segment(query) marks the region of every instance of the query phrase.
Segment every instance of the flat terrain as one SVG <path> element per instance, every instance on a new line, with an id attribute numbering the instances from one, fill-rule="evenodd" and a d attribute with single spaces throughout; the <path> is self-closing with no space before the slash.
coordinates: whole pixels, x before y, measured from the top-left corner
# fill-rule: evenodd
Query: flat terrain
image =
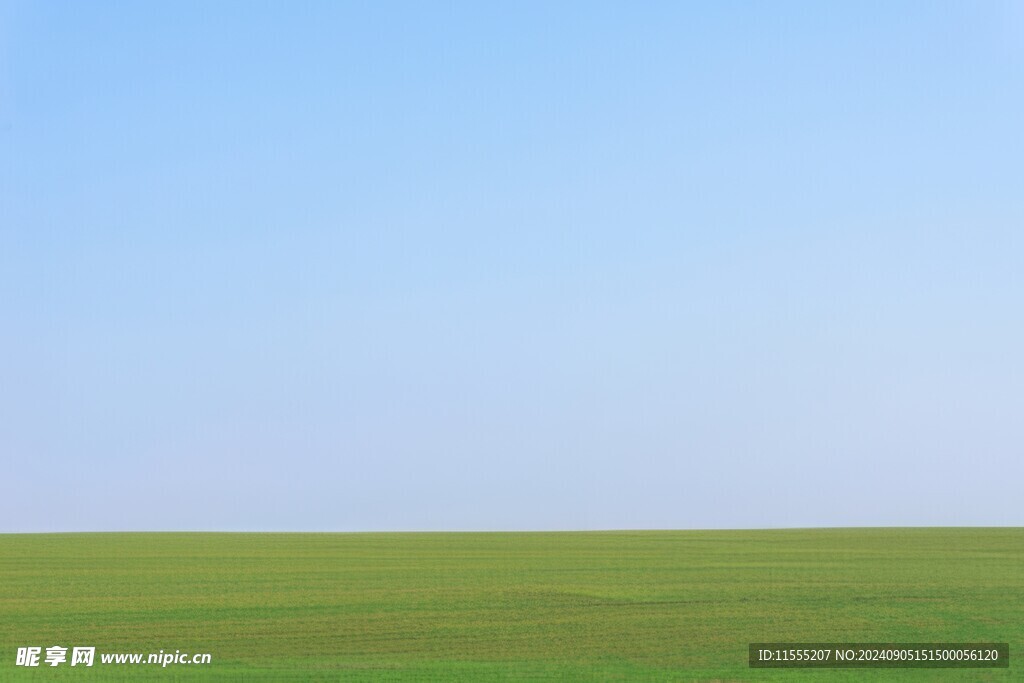
<path id="1" fill-rule="evenodd" d="M 0 535 L 0 680 L 466 680 L 832 680 L 989 681 L 1024 680 L 1024 528 L 813 530 L 549 533 L 285 534 L 157 533 Z M 747 643 L 755 641 L 1009 641 L 1012 655 L 1010 670 L 752 670 L 747 667 Z M 17 647 L 96 646 L 95 666 L 15 667 Z M 99 653 L 160 651 L 211 652 L 209 665 L 100 665 Z"/>

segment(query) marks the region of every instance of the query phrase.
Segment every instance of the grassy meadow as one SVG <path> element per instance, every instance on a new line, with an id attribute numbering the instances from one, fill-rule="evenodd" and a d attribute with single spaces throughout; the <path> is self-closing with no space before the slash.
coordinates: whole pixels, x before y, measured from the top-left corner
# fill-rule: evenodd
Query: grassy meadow
<path id="1" fill-rule="evenodd" d="M 507 680 L 748 680 L 991 681 L 1024 680 L 1024 588 L 1024 529 L 1015 528 L 887 529 L 545 533 L 372 533 L 346 534 L 109 533 L 0 535 L 0 680 L 488 681 Z M 761 641 L 1010 642 L 1011 668 L 990 670 L 766 670 L 747 667 L 747 643 Z M 96 646 L 96 665 L 27 668 L 14 665 L 18 646 Z M 157 652 L 211 652 L 209 665 L 102 665 L 102 652 Z"/>

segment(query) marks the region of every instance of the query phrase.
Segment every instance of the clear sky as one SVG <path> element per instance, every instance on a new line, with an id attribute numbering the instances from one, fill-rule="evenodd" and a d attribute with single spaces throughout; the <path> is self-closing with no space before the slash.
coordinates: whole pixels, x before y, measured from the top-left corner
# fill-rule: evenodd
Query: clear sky
<path id="1" fill-rule="evenodd" d="M 1015 2 L 408 2 L 0 2 L 0 531 L 542 529 L 1024 524 L 1024 8 Z"/>

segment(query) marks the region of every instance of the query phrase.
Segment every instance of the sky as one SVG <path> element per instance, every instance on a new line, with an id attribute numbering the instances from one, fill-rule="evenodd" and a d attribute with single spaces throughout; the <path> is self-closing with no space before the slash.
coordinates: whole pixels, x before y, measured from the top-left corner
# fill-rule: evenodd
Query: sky
<path id="1" fill-rule="evenodd" d="M 1024 238 L 1024 7 L 1014 2 L 118 2 L 0 2 L 0 532 L 108 530 L 473 530 L 1024 525 Z"/>

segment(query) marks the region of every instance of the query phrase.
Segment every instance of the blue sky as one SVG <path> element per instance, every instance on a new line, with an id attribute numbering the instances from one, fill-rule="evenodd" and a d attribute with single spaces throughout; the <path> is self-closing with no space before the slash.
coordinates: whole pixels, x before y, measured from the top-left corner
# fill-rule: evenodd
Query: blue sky
<path id="1" fill-rule="evenodd" d="M 0 3 L 0 531 L 145 529 L 282 530 L 695 528 L 866 525 L 1020 525 L 1024 435 L 1024 242 L 1024 9 L 1012 2 L 686 3 L 188 3 L 30 3 Z"/>

